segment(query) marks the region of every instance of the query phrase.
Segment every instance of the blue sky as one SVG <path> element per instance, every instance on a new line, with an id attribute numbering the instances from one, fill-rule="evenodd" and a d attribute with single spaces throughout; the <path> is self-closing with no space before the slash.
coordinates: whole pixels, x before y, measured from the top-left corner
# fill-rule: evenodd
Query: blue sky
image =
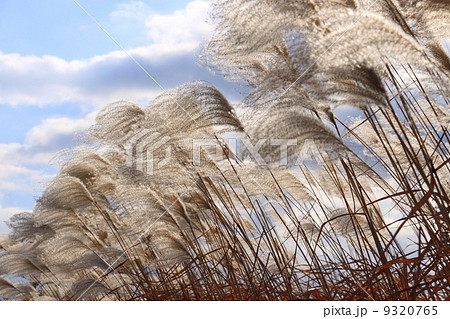
<path id="1" fill-rule="evenodd" d="M 214 84 L 232 101 L 240 99 L 231 84 L 197 65 L 195 56 L 201 41 L 208 39 L 212 28 L 206 21 L 210 1 L 160 0 L 139 1 L 113 0 L 1 0 L 0 5 L 0 124 L 0 176 L 0 233 L 8 232 L 4 221 L 15 213 L 31 210 L 44 182 L 49 180 L 58 168 L 48 164 L 58 151 L 76 145 L 73 135 L 88 128 L 93 122 L 96 113 L 101 106 L 119 99 L 131 100 L 145 106 L 162 91 L 128 55 L 132 55 L 158 82 L 166 90 L 189 81 L 204 80 Z M 120 48 L 80 7 L 84 8 L 120 44 Z"/>

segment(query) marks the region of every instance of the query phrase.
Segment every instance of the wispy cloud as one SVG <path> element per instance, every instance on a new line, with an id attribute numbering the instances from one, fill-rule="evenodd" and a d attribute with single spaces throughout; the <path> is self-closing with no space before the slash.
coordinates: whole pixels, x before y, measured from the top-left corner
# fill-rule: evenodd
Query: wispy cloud
<path id="1" fill-rule="evenodd" d="M 27 132 L 24 144 L 16 143 L 0 144 L 0 161 L 4 165 L 13 165 L 15 169 L 7 172 L 0 169 L 0 178 L 6 178 L 11 177 L 11 174 L 25 174 L 30 172 L 26 168 L 22 168 L 17 165 L 26 164 L 46 164 L 53 157 L 55 153 L 63 148 L 75 145 L 75 141 L 74 137 L 77 132 L 81 132 L 87 129 L 94 121 L 94 112 L 82 119 L 60 118 L 48 118 L 39 125 L 32 128 Z"/>
<path id="2" fill-rule="evenodd" d="M 144 21 L 150 45 L 131 49 L 126 53 L 119 49 L 104 55 L 95 56 L 88 59 L 67 61 L 56 56 L 23 56 L 19 54 L 5 54 L 0 51 L 0 103 L 14 106 L 23 105 L 38 105 L 42 107 L 51 104 L 73 101 L 101 105 L 116 99 L 149 100 L 162 90 L 136 64 L 129 55 L 137 61 L 167 89 L 193 79 L 193 77 L 210 79 L 211 75 L 196 64 L 194 53 L 200 42 L 209 36 L 212 28 L 205 22 L 210 3 L 203 1 L 194 1 L 182 10 L 178 10 L 169 15 L 147 14 L 148 10 L 143 2 L 134 2 L 122 5 L 112 14 L 113 18 L 125 17 L 129 19 L 134 16 Z"/>
<path id="3" fill-rule="evenodd" d="M 152 98 L 162 90 L 123 52 L 117 51 L 109 54 L 81 61 L 66 61 L 56 57 L 46 56 L 42 57 L 28 56 L 21 56 L 17 54 L 0 54 L 0 103 L 14 106 L 23 105 L 34 105 L 43 106 L 71 101 L 95 104 L 103 104 L 115 99 L 135 99 Z M 130 54 L 153 75 L 165 79 L 165 85 L 171 87 L 181 77 L 189 77 L 196 67 L 193 57 L 180 56 L 182 52 L 175 52 L 163 47 L 153 46 L 131 50 Z M 174 80 L 172 80 L 167 74 L 171 74 Z M 181 46 L 179 51 L 184 51 Z"/>
<path id="4" fill-rule="evenodd" d="M 26 193 L 31 198 L 39 187 L 39 183 L 51 179 L 46 166 L 58 151 L 76 145 L 74 137 L 77 133 L 85 131 L 94 121 L 95 113 L 90 113 L 84 118 L 79 119 L 63 118 L 51 118 L 47 119 L 40 124 L 30 129 L 27 133 L 24 143 L 16 143 L 0 144 L 0 161 L 2 164 L 0 168 L 0 200 L 3 196 L 1 194 L 18 192 L 23 198 Z M 2 208 L 0 204 L 0 232 L 4 231 L 2 222 L 10 218 L 12 214 L 31 208 L 24 205 L 20 205 L 25 208 L 9 207 Z"/>
<path id="5" fill-rule="evenodd" d="M 208 12 L 210 8 L 210 3 L 203 1 L 196 1 L 189 3 L 185 9 L 175 11 L 172 15 L 163 15 L 153 14 L 148 17 L 145 24 L 148 29 L 148 35 L 155 43 L 164 44 L 174 49 L 180 45 L 186 46 L 194 49 L 200 41 L 207 39 L 211 34 L 213 30 L 212 26 L 206 22 L 208 16 Z"/>
<path id="6" fill-rule="evenodd" d="M 11 207 L 3 208 L 0 204 L 0 235 L 8 232 L 8 228 L 5 222 L 6 221 L 14 215 L 23 212 L 27 210 L 15 207 Z"/>
<path id="7" fill-rule="evenodd" d="M 143 21 L 152 13 L 151 7 L 147 4 L 141 1 L 132 1 L 116 5 L 116 10 L 110 14 L 110 18 L 116 23 L 122 24 L 130 22 Z"/>

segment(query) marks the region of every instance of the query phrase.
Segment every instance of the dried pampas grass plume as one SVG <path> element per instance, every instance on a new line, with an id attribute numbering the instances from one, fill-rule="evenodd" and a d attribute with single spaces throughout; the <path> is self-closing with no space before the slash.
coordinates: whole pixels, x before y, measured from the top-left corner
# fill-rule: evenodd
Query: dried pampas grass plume
<path id="1" fill-rule="evenodd" d="M 146 107 L 122 100 L 102 108 L 81 146 L 60 153 L 56 161 L 61 170 L 46 186 L 31 213 L 18 214 L 9 221 L 10 235 L 0 242 L 0 299 L 21 300 L 447 300 L 449 259 L 449 126 L 448 53 L 438 42 L 447 34 L 448 1 L 358 0 L 257 0 L 216 0 L 211 9 L 216 28 L 210 42 L 204 45 L 200 60 L 246 87 L 242 104 L 232 105 L 214 85 L 197 81 L 163 92 Z"/>

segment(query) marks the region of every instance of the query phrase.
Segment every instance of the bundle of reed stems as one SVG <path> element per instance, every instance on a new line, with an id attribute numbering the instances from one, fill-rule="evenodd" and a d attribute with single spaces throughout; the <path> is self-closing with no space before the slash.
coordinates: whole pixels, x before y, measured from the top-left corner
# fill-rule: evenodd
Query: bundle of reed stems
<path id="1" fill-rule="evenodd" d="M 59 173 L 46 187 L 33 212 L 16 215 L 10 221 L 10 236 L 0 243 L 0 298 L 28 300 L 446 300 L 450 299 L 449 138 L 449 91 L 450 59 L 440 40 L 449 35 L 450 1 L 357 1 L 223 0 L 215 2 L 212 13 L 217 28 L 210 42 L 204 45 L 201 61 L 251 89 L 240 105 L 232 106 L 220 92 L 209 83 L 193 82 L 163 93 L 145 108 L 124 100 L 107 106 L 100 111 L 95 124 L 84 137 L 85 145 L 61 153 Z M 229 135 L 236 136 L 237 148 L 226 142 Z"/>

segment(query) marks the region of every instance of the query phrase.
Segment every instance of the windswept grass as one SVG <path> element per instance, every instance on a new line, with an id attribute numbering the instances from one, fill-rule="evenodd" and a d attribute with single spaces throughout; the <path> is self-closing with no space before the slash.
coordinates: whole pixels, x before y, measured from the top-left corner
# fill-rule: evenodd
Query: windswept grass
<path id="1" fill-rule="evenodd" d="M 449 90 L 450 60 L 439 39 L 450 34 L 447 23 L 450 11 L 449 1 L 325 1 L 217 0 L 213 9 L 216 31 L 200 59 L 228 77 L 247 84 L 252 90 L 235 109 L 213 86 L 197 81 L 162 94 L 146 108 L 122 100 L 101 110 L 94 125 L 86 136 L 85 145 L 60 154 L 60 174 L 47 186 L 31 214 L 18 214 L 10 220 L 11 234 L 0 245 L 0 298 L 26 300 L 448 300 L 450 296 L 449 141 Z M 360 117 L 336 117 L 335 109 L 352 106 Z M 238 137 L 237 149 L 226 142 L 229 135 Z"/>

